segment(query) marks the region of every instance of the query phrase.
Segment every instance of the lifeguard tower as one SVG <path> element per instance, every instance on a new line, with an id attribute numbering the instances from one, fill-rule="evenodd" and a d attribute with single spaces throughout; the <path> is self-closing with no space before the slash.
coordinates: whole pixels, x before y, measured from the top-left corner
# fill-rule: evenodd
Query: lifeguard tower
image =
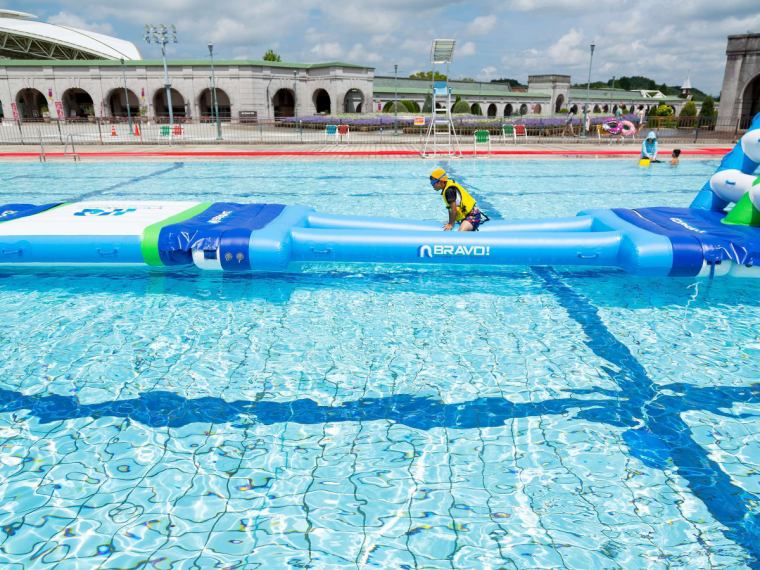
<path id="1" fill-rule="evenodd" d="M 449 66 L 452 60 L 455 43 L 454 39 L 434 39 L 431 51 L 432 75 L 432 86 L 431 115 L 421 156 L 424 158 L 445 157 L 454 157 L 462 155 L 451 113 L 452 104 L 451 89 L 448 84 Z M 436 81 L 437 66 L 445 66 L 445 81 Z"/>

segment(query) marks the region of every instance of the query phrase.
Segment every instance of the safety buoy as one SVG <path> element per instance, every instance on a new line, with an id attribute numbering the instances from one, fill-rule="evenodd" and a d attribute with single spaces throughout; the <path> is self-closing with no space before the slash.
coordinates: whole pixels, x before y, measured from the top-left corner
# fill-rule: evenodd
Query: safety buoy
<path id="1" fill-rule="evenodd" d="M 636 126 L 631 122 L 627 120 L 623 120 L 620 126 L 620 133 L 624 136 L 633 136 L 636 132 Z"/>
<path id="2" fill-rule="evenodd" d="M 602 128 L 607 132 L 611 134 L 619 134 L 621 131 L 621 125 L 619 121 L 615 120 L 610 120 L 602 123 Z"/>

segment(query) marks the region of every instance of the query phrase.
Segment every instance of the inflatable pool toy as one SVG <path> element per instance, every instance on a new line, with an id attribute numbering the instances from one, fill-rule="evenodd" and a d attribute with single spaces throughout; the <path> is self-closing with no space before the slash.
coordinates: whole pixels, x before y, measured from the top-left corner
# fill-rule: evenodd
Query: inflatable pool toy
<path id="1" fill-rule="evenodd" d="M 651 163 L 651 160 L 647 158 L 641 158 L 639 161 L 639 166 L 644 167 L 649 167 Z"/>
<path id="2" fill-rule="evenodd" d="M 607 132 L 613 135 L 620 134 L 622 129 L 622 125 L 621 121 L 616 120 L 612 119 L 602 123 L 602 128 Z"/>
<path id="3" fill-rule="evenodd" d="M 269 272 L 296 271 L 305 264 L 358 262 L 363 263 L 500 265 L 557 265 L 618 267 L 633 274 L 671 276 L 720 276 L 760 277 L 760 184 L 753 174 L 760 161 L 760 114 L 756 116 L 750 131 L 724 160 L 689 208 L 596 209 L 580 212 L 576 217 L 519 221 L 491 221 L 478 232 L 442 232 L 439 223 L 388 218 L 323 214 L 303 206 L 175 201 L 152 202 L 121 200 L 38 205 L 18 204 L 0 205 L 0 265 L 13 266 L 28 264 L 81 265 L 195 266 L 205 270 Z M 725 209 L 731 202 L 737 205 L 727 213 Z"/>
<path id="4" fill-rule="evenodd" d="M 602 128 L 611 135 L 634 136 L 636 132 L 636 128 L 634 124 L 627 120 L 610 119 L 602 123 Z"/>

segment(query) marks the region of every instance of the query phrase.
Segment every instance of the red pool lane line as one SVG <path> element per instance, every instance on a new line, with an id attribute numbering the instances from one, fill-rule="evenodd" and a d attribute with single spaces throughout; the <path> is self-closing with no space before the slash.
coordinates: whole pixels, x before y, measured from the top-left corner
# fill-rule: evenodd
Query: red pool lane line
<path id="1" fill-rule="evenodd" d="M 355 156 L 359 157 L 410 156 L 420 156 L 420 151 L 398 149 L 394 150 L 364 151 L 341 150 L 337 151 L 216 151 L 211 150 L 195 151 L 125 151 L 77 152 L 80 157 L 111 158 L 169 157 L 173 158 L 214 157 L 308 157 Z M 605 149 L 601 150 L 585 149 L 571 150 L 549 149 L 544 150 L 534 149 L 509 149 L 505 150 L 494 150 L 489 153 L 485 151 L 466 151 L 461 154 L 465 157 L 482 156 L 637 156 L 641 153 L 638 149 Z M 726 155 L 732 148 L 703 147 L 705 148 L 690 149 L 682 151 L 682 157 L 692 155 L 711 156 Z M 40 152 L 0 152 L 0 158 L 39 158 Z M 64 158 L 64 152 L 46 152 L 46 157 Z"/>

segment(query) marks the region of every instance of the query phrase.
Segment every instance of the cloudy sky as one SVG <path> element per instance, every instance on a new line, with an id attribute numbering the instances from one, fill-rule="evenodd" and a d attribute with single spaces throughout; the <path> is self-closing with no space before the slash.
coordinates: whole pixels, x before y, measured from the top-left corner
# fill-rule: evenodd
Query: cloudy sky
<path id="1" fill-rule="evenodd" d="M 644 75 L 669 84 L 680 84 L 689 75 L 694 86 L 717 96 L 721 88 L 727 35 L 760 31 L 760 0 L 490 0 L 470 1 L 438 0 L 237 0 L 130 0 L 124 3 L 101 0 L 26 0 L 3 7 L 35 13 L 41 20 L 76 26 L 122 37 L 135 43 L 147 59 L 159 56 L 158 48 L 143 43 L 142 32 L 144 23 L 175 23 L 179 42 L 171 51 L 173 57 L 206 58 L 208 41 L 214 42 L 217 57 L 258 59 L 271 47 L 286 61 L 309 62 L 339 60 L 375 67 L 377 75 L 392 75 L 395 63 L 402 75 L 429 68 L 429 49 L 433 38 L 455 38 L 458 43 L 451 75 L 486 80 L 508 76 L 525 81 L 530 73 L 560 73 L 572 75 L 574 82 L 585 82 L 588 73 L 589 43 L 596 43 L 591 81 L 626 75 Z"/>

